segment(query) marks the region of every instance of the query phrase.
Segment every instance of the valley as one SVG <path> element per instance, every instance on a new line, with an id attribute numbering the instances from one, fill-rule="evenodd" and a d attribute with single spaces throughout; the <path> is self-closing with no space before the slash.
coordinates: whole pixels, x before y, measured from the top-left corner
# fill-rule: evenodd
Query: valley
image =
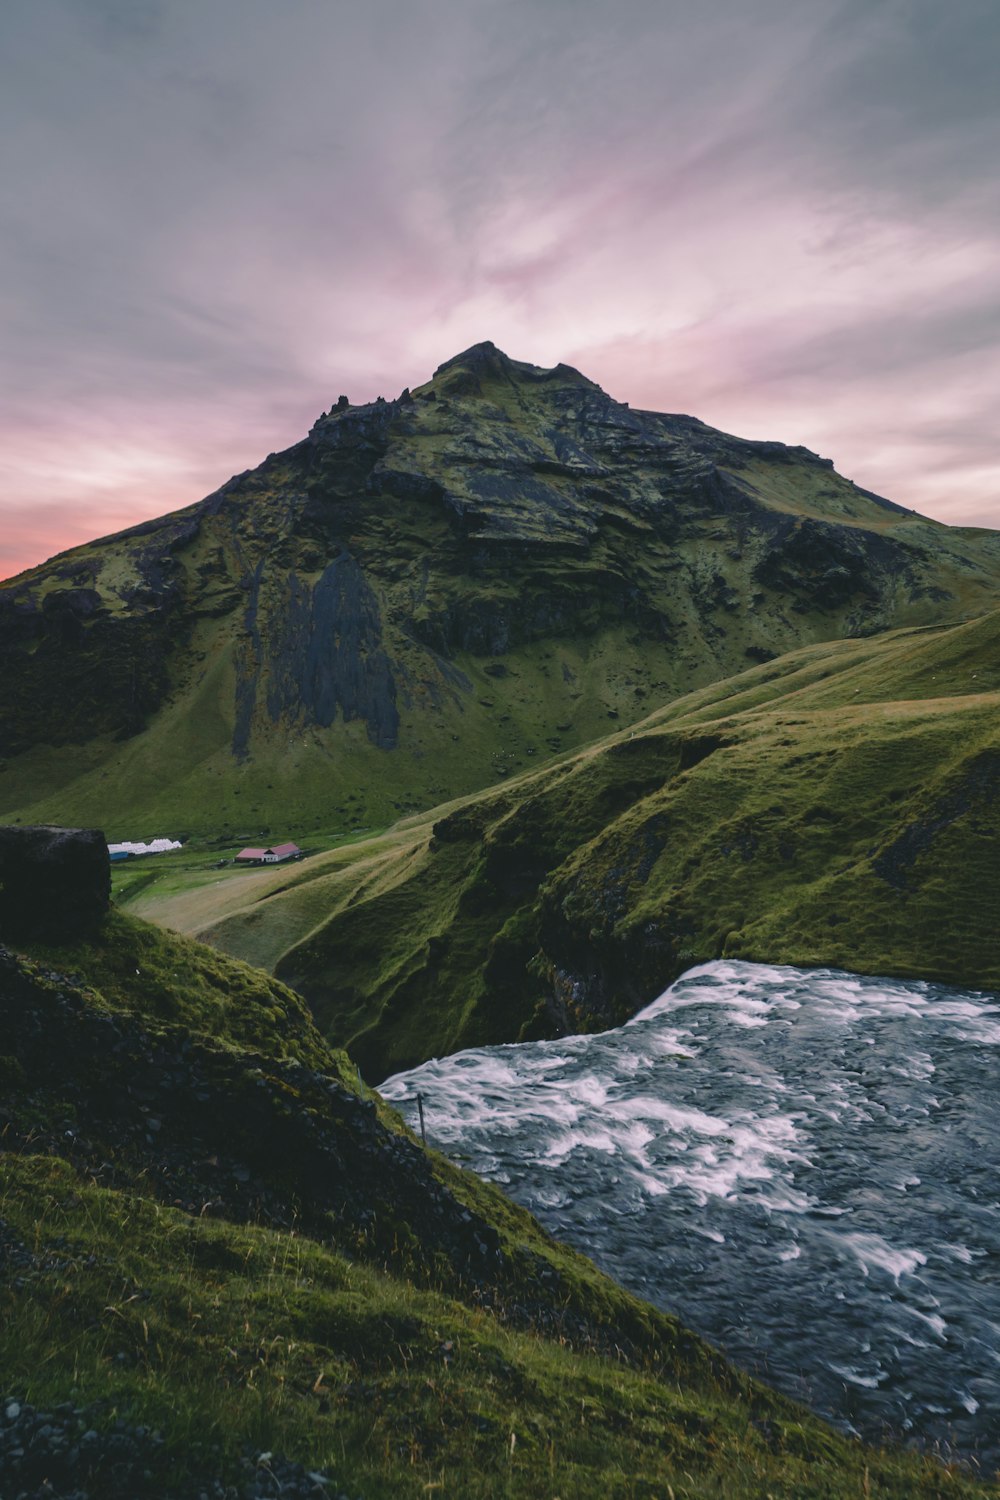
<path id="1" fill-rule="evenodd" d="M 327 1036 L 348 1048 L 371 1080 L 464 1047 L 596 1029 L 626 1020 L 690 965 L 723 956 L 850 969 L 1000 989 L 994 906 L 1000 761 L 1000 614 L 969 622 L 805 648 L 681 699 L 576 754 L 285 870 L 238 876 L 162 895 L 155 884 L 135 898 L 135 909 L 273 971 L 305 995 Z"/>

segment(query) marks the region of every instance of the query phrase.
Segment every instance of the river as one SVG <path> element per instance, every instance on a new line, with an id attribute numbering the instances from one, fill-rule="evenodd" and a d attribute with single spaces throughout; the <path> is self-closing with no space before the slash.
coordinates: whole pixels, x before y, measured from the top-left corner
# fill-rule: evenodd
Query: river
<path id="1" fill-rule="evenodd" d="M 989 1470 L 1000 1466 L 1000 1173 L 1000 996 L 921 983 L 720 960 L 691 970 L 625 1027 L 597 1035 L 466 1051 L 393 1077 L 380 1090 L 416 1126 L 416 1092 L 424 1098 L 428 1142 L 503 1187 L 559 1237 L 583 1251 L 623 1285 L 681 1318 L 742 1366 L 866 1438 L 897 1437 L 973 1459 Z"/>

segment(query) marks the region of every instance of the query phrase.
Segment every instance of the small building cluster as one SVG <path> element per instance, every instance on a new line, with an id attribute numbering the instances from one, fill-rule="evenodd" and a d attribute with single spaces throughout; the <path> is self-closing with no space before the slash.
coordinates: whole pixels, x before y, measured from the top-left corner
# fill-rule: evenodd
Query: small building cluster
<path id="1" fill-rule="evenodd" d="M 301 850 L 295 843 L 290 842 L 266 848 L 245 848 L 235 856 L 235 863 L 252 864 L 264 864 L 279 863 L 292 858 L 298 858 L 301 854 Z"/>
<path id="2" fill-rule="evenodd" d="M 182 848 L 181 841 L 164 838 L 157 838 L 147 843 L 143 842 L 125 841 L 108 845 L 109 856 L 112 862 L 120 862 L 134 856 L 171 852 Z"/>

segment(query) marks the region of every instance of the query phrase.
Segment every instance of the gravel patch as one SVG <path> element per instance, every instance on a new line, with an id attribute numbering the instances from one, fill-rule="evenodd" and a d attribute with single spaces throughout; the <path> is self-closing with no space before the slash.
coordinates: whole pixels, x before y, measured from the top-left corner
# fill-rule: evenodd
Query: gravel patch
<path id="1" fill-rule="evenodd" d="M 339 1489 L 333 1477 L 322 1471 L 311 1471 L 279 1454 L 246 1451 L 240 1461 L 238 1479 L 228 1483 L 210 1474 L 195 1475 L 178 1483 L 167 1484 L 163 1434 L 153 1429 L 119 1419 L 102 1426 L 102 1404 L 84 1408 L 68 1402 L 49 1409 L 40 1409 L 11 1395 L 0 1399 L 0 1494 L 7 1500 L 280 1500 L 359 1500 Z"/>

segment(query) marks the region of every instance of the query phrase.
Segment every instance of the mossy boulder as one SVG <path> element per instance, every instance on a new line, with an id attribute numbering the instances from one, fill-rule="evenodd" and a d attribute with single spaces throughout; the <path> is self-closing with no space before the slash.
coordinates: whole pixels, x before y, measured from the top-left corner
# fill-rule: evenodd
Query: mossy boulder
<path id="1" fill-rule="evenodd" d="M 7 826 L 0 826 L 0 935 L 10 938 L 73 941 L 96 933 L 107 915 L 110 903 L 110 862 L 106 838 L 100 830 L 73 829 L 50 826 Z"/>

